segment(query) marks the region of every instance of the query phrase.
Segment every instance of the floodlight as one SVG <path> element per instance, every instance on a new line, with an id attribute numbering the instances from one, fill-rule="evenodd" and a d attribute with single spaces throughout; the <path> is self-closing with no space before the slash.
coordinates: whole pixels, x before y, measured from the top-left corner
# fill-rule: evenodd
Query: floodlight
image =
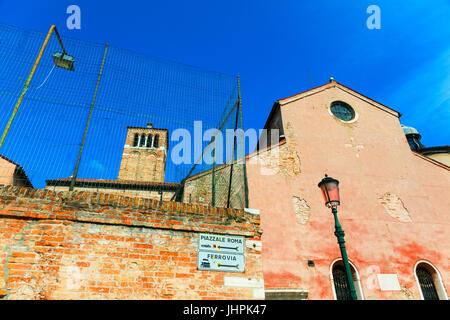
<path id="1" fill-rule="evenodd" d="M 64 53 L 60 52 L 55 52 L 53 55 L 53 59 L 56 66 L 67 70 L 74 71 L 74 65 L 75 59 L 74 57 Z"/>

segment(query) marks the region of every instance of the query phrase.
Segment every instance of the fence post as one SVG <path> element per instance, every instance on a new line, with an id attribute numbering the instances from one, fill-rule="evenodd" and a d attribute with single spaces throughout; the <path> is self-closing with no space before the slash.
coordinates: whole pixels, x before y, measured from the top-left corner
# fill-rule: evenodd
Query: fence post
<path id="1" fill-rule="evenodd" d="M 212 175 L 211 173 L 212 179 L 212 191 L 211 200 L 211 204 L 214 208 L 215 204 L 215 161 L 216 145 L 215 136 L 211 139 L 213 139 L 213 147 L 212 158 L 213 156 L 212 163 Z"/>
<path id="2" fill-rule="evenodd" d="M 247 173 L 246 166 L 245 144 L 245 138 L 243 122 L 243 115 L 242 108 L 241 95 L 240 82 L 240 78 L 238 75 L 237 79 L 238 89 L 238 110 L 240 114 L 240 123 L 243 135 L 242 139 L 243 153 L 243 164 L 244 186 L 244 190 L 245 208 L 249 208 L 248 189 Z"/>
<path id="3" fill-rule="evenodd" d="M 231 207 L 230 206 L 231 201 L 232 183 L 233 174 L 234 162 L 235 161 L 234 156 L 235 150 L 237 154 L 236 143 L 236 132 L 238 123 L 239 115 L 239 110 L 236 110 L 236 114 L 234 130 L 233 142 L 232 155 L 230 170 L 230 176 L 228 189 L 227 202 L 227 208 Z M 236 156 L 236 160 L 237 162 L 237 158 Z"/>
<path id="4" fill-rule="evenodd" d="M 95 102 L 97 94 L 100 81 L 102 74 L 105 61 L 108 48 L 108 44 L 106 44 L 103 57 L 102 62 L 97 81 L 96 86 L 90 108 L 88 117 L 85 128 L 84 133 L 79 152 L 71 182 L 70 184 L 69 191 L 73 190 L 78 172 L 80 162 L 85 142 L 88 130 L 92 115 L 93 109 Z"/>

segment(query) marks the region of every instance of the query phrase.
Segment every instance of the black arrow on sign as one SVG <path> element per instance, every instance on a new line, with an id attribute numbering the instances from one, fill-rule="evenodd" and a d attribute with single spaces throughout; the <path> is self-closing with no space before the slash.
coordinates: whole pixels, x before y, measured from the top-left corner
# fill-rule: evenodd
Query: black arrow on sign
<path id="1" fill-rule="evenodd" d="M 232 247 L 218 246 L 219 249 L 232 249 L 238 251 L 238 247 Z"/>
<path id="2" fill-rule="evenodd" d="M 239 264 L 233 265 L 229 265 L 218 263 L 218 267 L 229 267 L 238 268 L 239 266 Z"/>

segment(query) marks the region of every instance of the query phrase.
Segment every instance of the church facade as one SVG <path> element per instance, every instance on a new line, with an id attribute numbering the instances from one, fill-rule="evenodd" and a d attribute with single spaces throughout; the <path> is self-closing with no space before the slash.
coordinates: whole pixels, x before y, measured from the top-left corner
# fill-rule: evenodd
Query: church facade
<path id="1" fill-rule="evenodd" d="M 326 174 L 340 181 L 341 204 L 338 208 L 338 216 L 345 233 L 346 246 L 358 299 L 447 299 L 450 282 L 450 220 L 447 210 L 450 200 L 445 191 L 450 188 L 450 169 L 446 164 L 411 149 L 399 119 L 401 115 L 396 111 L 361 94 L 331 79 L 327 84 L 275 102 L 265 127 L 269 131 L 278 129 L 281 137 L 248 156 L 247 165 L 250 207 L 259 209 L 261 218 L 263 266 L 266 298 L 293 299 L 344 299 L 347 291 L 339 248 L 334 232 L 334 220 L 330 210 L 326 207 L 318 184 Z"/>

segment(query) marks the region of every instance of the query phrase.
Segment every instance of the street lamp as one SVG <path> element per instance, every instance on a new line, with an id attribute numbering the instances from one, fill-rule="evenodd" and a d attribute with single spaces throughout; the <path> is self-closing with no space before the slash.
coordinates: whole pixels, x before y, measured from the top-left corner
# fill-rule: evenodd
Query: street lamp
<path id="1" fill-rule="evenodd" d="M 29 88 L 31 81 L 42 56 L 51 36 L 54 31 L 58 39 L 62 49 L 64 53 L 56 52 L 53 56 L 54 62 L 56 66 L 69 70 L 74 71 L 73 62 L 74 64 L 75 58 L 67 54 L 64 47 L 60 36 L 57 30 L 55 25 L 52 25 L 45 39 L 27 79 L 10 118 L 0 139 L 0 150 L 2 146 L 13 122 L 19 108 L 25 95 Z"/>
<path id="2" fill-rule="evenodd" d="M 53 55 L 54 64 L 59 67 L 65 69 L 72 71 L 76 70 L 74 68 L 74 66 L 75 58 L 65 53 L 59 52 L 55 52 Z"/>
<path id="3" fill-rule="evenodd" d="M 337 206 L 340 205 L 339 188 L 339 181 L 330 177 L 325 173 L 325 178 L 317 185 L 321 190 L 324 197 L 325 203 L 326 206 L 332 209 L 332 212 L 334 216 L 335 224 L 335 231 L 334 233 L 337 238 L 340 249 L 343 262 L 347 277 L 347 283 L 351 294 L 352 300 L 357 300 L 356 291 L 354 285 L 350 267 L 346 251 L 344 238 L 345 234 L 339 222 L 337 215 Z"/>

